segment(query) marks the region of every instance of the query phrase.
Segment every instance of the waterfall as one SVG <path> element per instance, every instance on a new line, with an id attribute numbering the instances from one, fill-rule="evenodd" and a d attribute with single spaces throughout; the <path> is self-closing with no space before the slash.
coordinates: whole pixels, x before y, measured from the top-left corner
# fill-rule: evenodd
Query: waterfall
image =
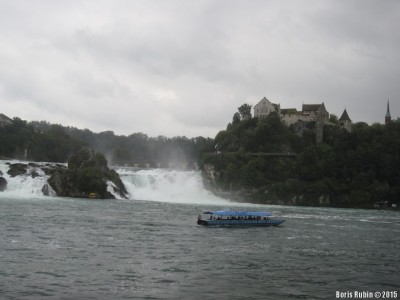
<path id="1" fill-rule="evenodd" d="M 129 200 L 140 200 L 164 202 L 192 204 L 209 204 L 222 205 L 229 204 L 229 201 L 215 196 L 204 188 L 200 171 L 181 171 L 165 169 L 150 169 L 122 168 L 115 168 L 126 188 L 129 194 Z M 22 197 L 44 197 L 42 189 L 47 185 L 51 195 L 56 196 L 47 182 L 50 176 L 46 174 L 39 168 L 49 163 L 34 163 L 38 167 L 28 166 L 26 174 L 24 174 L 12 177 L 7 173 L 9 169 L 9 163 L 15 163 L 20 161 L 4 161 L 0 160 L 0 176 L 4 177 L 7 182 L 7 188 L 4 192 L 0 192 L 0 198 L 5 197 L 17 198 Z M 112 190 L 109 183 L 109 191 L 112 192 Z M 35 176 L 30 175 L 35 172 Z M 21 163 L 27 164 L 26 161 Z"/>
<path id="2" fill-rule="evenodd" d="M 201 175 L 199 171 L 181 171 L 165 169 L 152 169 L 136 170 L 133 168 L 116 169 L 129 194 L 131 199 L 177 203 L 198 204 L 227 204 L 230 202 L 212 194 L 204 188 Z"/>
<path id="3" fill-rule="evenodd" d="M 14 177 L 12 177 L 7 173 L 9 169 L 8 163 L 22 163 L 26 164 L 28 162 L 14 161 L 6 161 L 0 160 L 0 176 L 7 180 L 7 186 L 6 190 L 0 193 L 0 197 L 5 196 L 13 198 L 25 198 L 34 196 L 35 197 L 43 197 L 43 187 L 47 185 L 50 195 L 56 196 L 55 192 L 51 188 L 47 183 L 47 181 L 50 176 L 45 174 L 40 168 L 32 166 L 28 166 L 26 174 L 19 175 Z M 36 175 L 32 176 L 33 172 Z"/>

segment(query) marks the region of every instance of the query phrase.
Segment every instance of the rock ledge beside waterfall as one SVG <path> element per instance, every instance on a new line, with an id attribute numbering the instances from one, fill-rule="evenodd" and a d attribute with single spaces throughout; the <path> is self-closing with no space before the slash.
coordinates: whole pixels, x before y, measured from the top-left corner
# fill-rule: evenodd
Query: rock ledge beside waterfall
<path id="1" fill-rule="evenodd" d="M 3 170 L 4 174 L 0 173 L 0 191 L 7 191 L 7 180 L 11 182 L 16 179 L 24 181 L 30 178 L 43 178 L 44 182 L 40 192 L 47 196 L 56 196 L 80 198 L 93 198 L 104 199 L 127 198 L 127 192 L 125 187 L 116 171 L 108 168 L 107 161 L 103 155 L 85 147 L 80 150 L 79 152 L 72 156 L 68 162 L 68 168 L 65 164 L 43 163 L 7 162 L 8 167 L 8 171 Z"/>

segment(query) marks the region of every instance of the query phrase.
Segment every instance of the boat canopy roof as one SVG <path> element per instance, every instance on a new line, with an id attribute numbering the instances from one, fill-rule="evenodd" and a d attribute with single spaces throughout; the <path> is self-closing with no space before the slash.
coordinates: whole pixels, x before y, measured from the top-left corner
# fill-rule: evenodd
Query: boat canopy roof
<path id="1" fill-rule="evenodd" d="M 207 211 L 203 213 L 206 214 L 212 214 L 222 216 L 235 216 L 237 217 L 242 216 L 240 217 L 249 216 L 262 216 L 260 217 L 267 216 L 272 216 L 272 213 L 268 212 L 247 211 Z"/>

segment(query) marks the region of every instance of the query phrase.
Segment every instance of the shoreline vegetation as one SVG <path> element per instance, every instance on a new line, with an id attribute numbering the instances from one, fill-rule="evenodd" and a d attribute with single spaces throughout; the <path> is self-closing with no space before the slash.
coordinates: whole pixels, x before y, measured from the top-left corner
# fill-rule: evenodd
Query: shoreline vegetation
<path id="1" fill-rule="evenodd" d="M 331 115 L 331 123 L 323 126 L 323 138 L 321 143 L 316 143 L 316 124 L 311 123 L 286 126 L 275 112 L 264 118 L 251 118 L 248 109 L 246 114 L 241 106 L 225 130 L 220 131 L 215 138 L 216 152 L 202 155 L 201 164 L 207 187 L 221 196 L 253 203 L 352 208 L 400 208 L 400 118 L 385 125 L 377 124 L 369 125 L 362 122 L 353 124 L 351 132 L 339 126 L 336 115 Z M 297 130 L 301 126 L 301 133 Z"/>
<path id="2" fill-rule="evenodd" d="M 26 161 L 45 161 L 57 163 L 66 163 L 84 147 L 94 155 L 102 153 L 107 166 L 107 161 L 112 165 L 189 170 L 199 169 L 202 171 L 205 187 L 218 196 L 240 202 L 289 205 L 364 208 L 400 208 L 400 119 L 392 121 L 385 125 L 377 124 L 369 125 L 363 122 L 353 124 L 351 133 L 337 125 L 337 116 L 331 115 L 332 124 L 323 126 L 323 143 L 315 143 L 315 124 L 298 124 L 294 126 L 286 126 L 275 112 L 264 118 L 254 118 L 243 110 L 244 104 L 235 115 L 225 130 L 220 131 L 214 139 L 201 137 L 192 138 L 180 137 L 169 138 L 161 136 L 153 138 L 139 132 L 128 136 L 117 136 L 111 131 L 94 133 L 87 129 L 82 130 L 75 128 L 41 122 L 27 122 L 17 118 L 0 125 L 0 159 L 14 159 Z M 89 176 L 85 181 L 91 176 L 91 169 L 83 174 Z M 103 192 L 105 186 L 97 181 Z M 103 163 L 99 170 L 105 171 Z M 99 178 L 93 172 L 92 177 Z M 107 198 L 105 191 L 102 195 Z"/>

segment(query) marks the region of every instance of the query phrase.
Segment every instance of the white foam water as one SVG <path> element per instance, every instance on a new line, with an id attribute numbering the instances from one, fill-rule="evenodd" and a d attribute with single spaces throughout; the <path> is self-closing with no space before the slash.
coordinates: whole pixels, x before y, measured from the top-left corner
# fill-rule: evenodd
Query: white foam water
<path id="1" fill-rule="evenodd" d="M 25 198 L 34 196 L 39 197 L 43 196 L 43 191 L 42 193 L 43 186 L 47 184 L 47 181 L 50 176 L 46 175 L 41 169 L 33 166 L 28 166 L 26 173 L 18 176 L 12 177 L 7 173 L 9 169 L 9 164 L 16 163 L 26 163 L 28 162 L 14 161 L 4 161 L 0 160 L 0 170 L 2 174 L 1 176 L 7 181 L 7 186 L 6 190 L 0 193 L 0 197 L 4 196 L 5 197 Z M 55 196 L 55 192 L 48 186 L 50 195 Z M 30 174 L 35 173 L 35 178 Z"/>
<path id="2" fill-rule="evenodd" d="M 128 192 L 128 198 L 131 200 L 140 200 L 187 204 L 206 204 L 223 205 L 232 204 L 227 200 L 215 196 L 204 188 L 200 171 L 179 171 L 167 169 L 145 169 L 141 170 L 133 168 L 119 168 L 115 168 L 126 188 Z M 26 174 L 12 177 L 7 173 L 9 169 L 9 164 L 18 162 L 27 164 L 29 162 L 14 161 L 0 161 L 0 170 L 7 182 L 7 188 L 4 192 L 0 192 L 0 197 L 22 198 L 33 197 L 44 197 L 42 190 L 50 176 L 46 175 L 39 167 L 34 167 L 28 166 Z M 113 183 L 108 182 L 107 190 L 113 194 L 118 199 L 122 199 L 119 195 L 113 192 Z M 44 165 L 48 163 L 34 163 L 37 165 Z M 30 176 L 32 172 L 35 172 L 35 177 Z M 51 192 L 55 194 L 49 186 Z"/>
<path id="3" fill-rule="evenodd" d="M 213 204 L 222 205 L 230 203 L 229 201 L 218 197 L 205 189 L 202 180 L 200 172 L 196 171 L 181 171 L 165 169 L 150 169 L 136 170 L 132 168 L 117 169 L 117 171 L 129 194 L 131 199 L 176 203 L 195 204 Z"/>

